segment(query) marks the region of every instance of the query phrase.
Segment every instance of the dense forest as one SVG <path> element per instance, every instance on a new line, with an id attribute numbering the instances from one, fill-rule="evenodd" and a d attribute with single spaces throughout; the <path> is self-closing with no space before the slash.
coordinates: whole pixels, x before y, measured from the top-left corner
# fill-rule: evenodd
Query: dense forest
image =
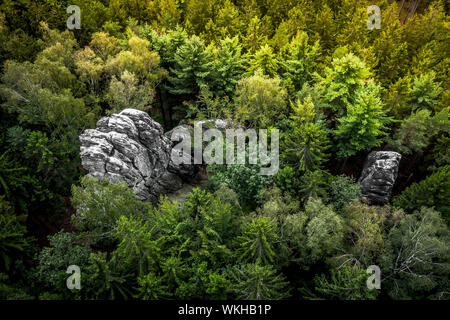
<path id="1" fill-rule="evenodd" d="M 448 77 L 450 62 L 449 3 L 445 1 L 279 0 L 3 0 L 0 7 L 0 299 L 30 299 L 49 300 L 72 299 L 382 299 L 450 299 L 450 83 Z M 143 110 L 168 131 L 179 124 L 208 119 L 226 119 L 246 128 L 280 129 L 280 165 L 276 176 L 261 176 L 258 165 L 244 164 L 207 166 L 207 179 L 177 203 L 162 195 L 158 203 L 139 201 L 128 184 L 90 178 L 81 164 L 79 135 L 86 129 L 95 128 L 98 120 L 129 108 Z M 368 154 L 373 150 L 396 151 L 402 156 L 391 202 L 385 205 L 371 205 L 362 195 L 358 179 Z M 81 289 L 67 289 L 68 265 L 78 265 L 81 271 Z M 367 287 L 367 267 L 377 265 L 381 271 L 381 290 Z M 81 16 L 80 28 L 68 30 L 69 5 L 78 5 Z M 380 28 L 368 28 L 368 6 L 377 5 L 381 11 Z"/>

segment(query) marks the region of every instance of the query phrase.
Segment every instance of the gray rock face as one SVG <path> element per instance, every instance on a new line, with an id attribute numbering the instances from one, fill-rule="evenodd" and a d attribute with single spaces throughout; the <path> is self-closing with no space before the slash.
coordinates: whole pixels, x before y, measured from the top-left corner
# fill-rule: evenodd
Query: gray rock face
<path id="1" fill-rule="evenodd" d="M 401 159 L 401 154 L 390 151 L 373 151 L 368 156 L 361 174 L 361 176 L 358 181 L 361 185 L 363 196 L 367 198 L 370 204 L 385 204 L 389 202 L 392 192 L 393 187 L 397 177 L 399 163 Z"/>
<path id="2" fill-rule="evenodd" d="M 80 155 L 83 167 L 88 171 L 88 175 L 101 179 L 108 179 L 113 182 L 123 181 L 134 189 L 138 198 L 145 201 L 158 201 L 159 195 L 169 193 L 180 189 L 183 184 L 183 179 L 194 175 L 194 167 L 185 165 L 175 166 L 170 161 L 173 142 L 164 135 L 162 126 L 150 118 L 147 113 L 133 109 L 126 109 L 119 113 L 100 119 L 97 123 L 97 128 L 85 130 L 79 137 L 81 142 Z"/>
<path id="3" fill-rule="evenodd" d="M 195 178 L 199 170 L 199 166 L 194 164 L 194 149 L 192 144 L 191 154 L 183 153 L 176 147 L 179 141 L 190 136 L 191 141 L 193 144 L 194 130 L 194 126 L 186 123 L 179 123 L 181 124 L 164 134 L 172 143 L 172 153 L 175 157 L 181 155 L 183 156 L 183 163 L 177 164 L 172 161 L 170 161 L 168 170 L 176 173 L 185 180 L 189 181 Z M 229 121 L 221 119 L 211 119 L 197 122 L 198 127 L 201 128 L 203 133 L 208 129 L 212 128 L 224 130 L 231 127 Z M 205 148 L 206 143 L 202 144 Z M 184 163 L 191 163 L 190 165 Z"/>

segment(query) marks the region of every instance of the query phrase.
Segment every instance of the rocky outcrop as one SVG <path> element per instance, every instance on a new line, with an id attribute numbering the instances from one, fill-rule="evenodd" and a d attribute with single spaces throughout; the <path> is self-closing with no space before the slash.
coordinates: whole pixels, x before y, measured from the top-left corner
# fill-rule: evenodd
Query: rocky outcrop
<path id="1" fill-rule="evenodd" d="M 364 195 L 370 204 L 384 204 L 388 203 L 391 197 L 393 187 L 397 177 L 399 164 L 401 159 L 401 154 L 390 151 L 374 151 L 369 154 L 367 158 L 359 180 L 358 180 L 361 185 L 363 197 Z"/>
<path id="2" fill-rule="evenodd" d="M 161 194 L 165 194 L 181 189 L 184 179 L 195 176 L 195 169 L 193 165 L 174 165 L 170 162 L 173 142 L 164 134 L 162 126 L 150 118 L 147 113 L 133 109 L 126 109 L 119 113 L 100 119 L 97 123 L 97 128 L 85 130 L 79 137 L 81 142 L 80 155 L 83 167 L 88 171 L 88 175 L 101 179 L 108 179 L 114 182 L 124 181 L 134 189 L 138 198 L 147 201 L 156 201 Z"/>

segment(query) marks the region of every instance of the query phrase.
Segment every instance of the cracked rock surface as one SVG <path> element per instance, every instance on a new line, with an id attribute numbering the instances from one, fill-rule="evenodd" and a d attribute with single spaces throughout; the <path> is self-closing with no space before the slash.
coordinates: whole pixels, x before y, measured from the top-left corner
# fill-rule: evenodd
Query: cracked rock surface
<path id="1" fill-rule="evenodd" d="M 360 177 L 358 181 L 361 185 L 363 196 L 367 198 L 370 204 L 387 204 L 391 197 L 393 187 L 397 177 L 399 164 L 401 159 L 401 154 L 391 151 L 373 151 L 368 156 L 365 163 Z"/>
<path id="2" fill-rule="evenodd" d="M 97 129 L 86 129 L 79 137 L 81 142 L 80 154 L 82 165 L 87 171 L 89 175 L 101 180 L 108 179 L 113 182 L 125 182 L 134 189 L 138 198 L 145 201 L 157 201 L 160 195 L 176 191 L 183 186 L 183 179 L 195 176 L 195 169 L 193 165 L 176 166 L 170 161 L 173 143 L 164 133 L 161 125 L 153 120 L 147 113 L 134 109 L 126 109 L 118 114 L 101 118 L 97 123 Z"/>

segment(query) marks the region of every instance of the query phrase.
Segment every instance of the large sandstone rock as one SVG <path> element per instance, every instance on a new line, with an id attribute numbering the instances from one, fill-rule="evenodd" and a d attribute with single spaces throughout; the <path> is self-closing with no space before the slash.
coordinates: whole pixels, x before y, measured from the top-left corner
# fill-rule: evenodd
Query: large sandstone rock
<path id="1" fill-rule="evenodd" d="M 374 151 L 369 154 L 367 158 L 359 180 L 358 180 L 361 185 L 363 197 L 366 197 L 370 204 L 384 204 L 388 203 L 391 197 L 393 187 L 397 177 L 399 163 L 401 159 L 401 154 L 390 151 Z"/>
<path id="2" fill-rule="evenodd" d="M 164 134 L 162 126 L 151 119 L 147 113 L 133 109 L 125 109 L 121 113 L 100 119 L 97 123 L 97 128 L 85 130 L 80 136 L 81 146 L 80 155 L 83 167 L 88 171 L 88 175 L 101 179 L 107 178 L 113 182 L 123 181 L 134 189 L 138 198 L 147 201 L 156 201 L 161 194 L 166 194 L 180 189 L 183 184 L 183 179 L 194 176 L 194 166 L 185 165 L 175 166 L 170 162 L 173 142 Z"/>

